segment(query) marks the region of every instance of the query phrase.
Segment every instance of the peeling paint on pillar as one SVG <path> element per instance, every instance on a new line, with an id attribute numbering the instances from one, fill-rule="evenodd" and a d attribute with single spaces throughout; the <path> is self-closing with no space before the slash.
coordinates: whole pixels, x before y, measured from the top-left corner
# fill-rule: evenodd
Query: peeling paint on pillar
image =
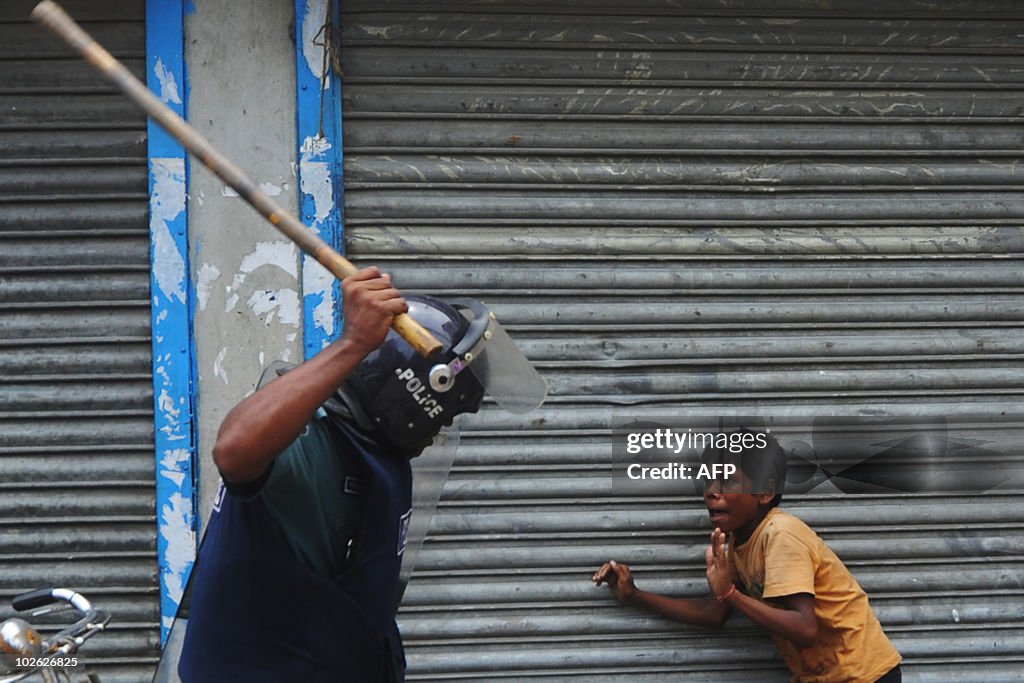
<path id="1" fill-rule="evenodd" d="M 192 289 L 189 279 L 187 207 L 187 165 L 184 147 L 151 121 L 147 129 L 149 166 L 152 332 L 157 533 L 160 592 L 160 641 L 165 643 L 189 576 L 196 553 L 195 479 L 196 444 L 194 418 L 195 357 L 192 330 Z M 147 80 L 149 88 L 179 115 L 183 115 L 184 66 L 183 61 L 183 5 L 178 1 L 148 0 L 146 12 L 147 36 Z"/>
<path id="2" fill-rule="evenodd" d="M 191 343 L 187 269 L 187 243 L 185 239 L 185 166 L 183 158 L 151 158 L 150 163 L 150 224 L 152 259 L 152 306 L 155 440 L 157 467 L 158 548 L 161 591 L 161 633 L 164 640 L 171 626 L 195 555 L 196 539 L 194 507 L 192 403 L 191 390 Z"/>
<path id="3" fill-rule="evenodd" d="M 186 304 L 186 257 L 182 252 L 173 231 L 182 228 L 185 209 L 185 159 L 152 158 L 150 162 L 150 223 L 152 258 L 151 265 L 153 280 L 167 300 Z"/>
<path id="4" fill-rule="evenodd" d="M 288 275 L 288 282 L 294 282 L 297 278 L 297 245 L 287 240 L 259 241 L 242 257 L 236 273 L 224 290 L 224 314 L 244 309 L 267 326 L 274 322 L 293 331 L 284 331 L 284 338 L 292 343 L 298 336 L 302 322 L 302 304 L 297 288 L 275 285 L 283 279 L 271 271 L 281 271 Z M 220 274 L 218 269 L 207 264 L 200 271 L 197 286 L 197 294 L 201 309 L 207 305 L 211 288 L 215 283 Z M 227 377 L 222 365 L 223 349 L 214 368 L 214 376 L 221 378 L 227 385 Z M 279 359 L 288 362 L 292 361 L 290 349 L 285 349 Z M 276 284 L 268 288 L 268 283 Z"/>
<path id="5" fill-rule="evenodd" d="M 342 217 L 342 172 L 340 84 L 330 70 L 324 74 L 323 44 L 321 28 L 329 20 L 327 0 L 296 0 L 297 127 L 300 144 L 298 169 L 300 194 L 300 216 L 303 222 L 328 244 L 340 253 L 344 253 Z M 306 254 L 302 260 L 302 270 L 304 351 L 306 358 L 312 357 L 337 337 L 341 327 L 340 285 L 331 273 Z"/>

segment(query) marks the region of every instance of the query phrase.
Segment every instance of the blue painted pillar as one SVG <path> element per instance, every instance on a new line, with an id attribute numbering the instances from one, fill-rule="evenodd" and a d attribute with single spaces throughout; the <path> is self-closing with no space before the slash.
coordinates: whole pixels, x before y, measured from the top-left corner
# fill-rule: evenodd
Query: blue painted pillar
<path id="1" fill-rule="evenodd" d="M 300 193 L 299 210 L 302 221 L 320 237 L 340 253 L 344 253 L 342 213 L 342 159 L 341 80 L 330 67 L 330 60 L 324 57 L 331 27 L 339 27 L 338 9 L 340 0 L 295 0 L 296 34 L 298 172 Z M 323 266 L 305 254 L 302 260 L 302 283 L 304 306 L 304 357 L 310 358 L 339 336 L 341 326 L 340 283 Z"/>
<path id="2" fill-rule="evenodd" d="M 161 642 L 165 643 L 196 555 L 196 491 L 195 470 L 197 450 L 194 417 L 195 357 L 192 330 L 193 297 L 189 263 L 187 211 L 188 163 L 184 147 L 151 121 L 148 125 L 148 155 L 150 208 L 152 337 L 155 429 L 157 542 L 160 586 Z M 181 0 L 146 0 L 147 47 L 146 78 L 148 86 L 166 104 L 184 117 L 185 107 L 183 8 Z"/>

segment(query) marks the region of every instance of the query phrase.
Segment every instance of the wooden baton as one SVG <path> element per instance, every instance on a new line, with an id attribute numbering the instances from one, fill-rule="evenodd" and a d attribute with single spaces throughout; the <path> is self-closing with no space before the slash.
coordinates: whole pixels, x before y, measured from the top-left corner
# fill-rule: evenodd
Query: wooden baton
<path id="1" fill-rule="evenodd" d="M 60 37 L 142 109 L 288 238 L 340 279 L 357 272 L 357 267 L 321 239 L 256 185 L 241 169 L 222 154 L 186 121 L 158 98 L 122 64 L 81 28 L 59 5 L 51 0 L 43 0 L 31 11 L 32 18 Z M 428 357 L 440 351 L 443 345 L 428 331 L 406 313 L 394 317 L 392 328 L 421 354 Z"/>

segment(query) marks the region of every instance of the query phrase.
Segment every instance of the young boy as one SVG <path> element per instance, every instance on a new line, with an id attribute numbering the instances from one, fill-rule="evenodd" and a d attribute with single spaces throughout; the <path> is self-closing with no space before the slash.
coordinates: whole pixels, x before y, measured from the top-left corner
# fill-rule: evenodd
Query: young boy
<path id="1" fill-rule="evenodd" d="M 628 565 L 612 561 L 605 563 L 592 577 L 597 586 L 606 583 L 619 602 L 640 606 L 679 622 L 720 628 L 735 607 L 771 633 L 796 682 L 900 683 L 900 655 L 892 645 L 868 603 L 869 598 L 834 552 L 800 519 L 778 508 L 786 474 L 786 454 L 771 435 L 757 433 L 754 445 L 734 454 L 728 449 L 707 448 L 702 455 L 702 462 L 735 464 L 737 470 L 726 480 L 705 482 L 704 499 L 714 531 L 705 554 L 707 580 L 713 595 L 703 598 L 678 599 L 642 591 L 635 586 Z M 730 439 L 729 443 L 750 443 L 751 439 Z"/>

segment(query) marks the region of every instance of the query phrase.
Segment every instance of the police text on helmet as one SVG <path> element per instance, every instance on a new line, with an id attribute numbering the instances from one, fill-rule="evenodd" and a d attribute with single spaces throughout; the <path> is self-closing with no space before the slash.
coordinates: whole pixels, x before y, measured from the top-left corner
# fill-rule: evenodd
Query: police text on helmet
<path id="1" fill-rule="evenodd" d="M 395 372 L 398 379 L 405 382 L 405 388 L 416 402 L 423 407 L 424 412 L 431 418 L 435 418 L 442 413 L 444 409 L 426 388 L 421 380 L 416 377 L 413 370 L 408 368 L 396 368 Z"/>

